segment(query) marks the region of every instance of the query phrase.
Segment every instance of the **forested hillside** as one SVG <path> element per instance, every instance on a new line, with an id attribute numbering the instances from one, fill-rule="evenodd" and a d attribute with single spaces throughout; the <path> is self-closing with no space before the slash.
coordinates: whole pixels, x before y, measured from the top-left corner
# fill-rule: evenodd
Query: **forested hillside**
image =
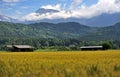
<path id="1" fill-rule="evenodd" d="M 0 32 L 1 30 L 0 35 L 2 37 L 10 37 L 8 38 L 15 37 L 20 37 L 20 38 L 24 37 L 28 38 L 26 37 L 31 38 L 33 37 L 38 38 L 79 38 L 77 37 L 88 33 L 91 29 L 90 27 L 85 26 L 78 23 L 73 22 L 65 23 L 54 24 L 50 23 L 37 23 L 28 25 L 22 24 L 18 24 L 6 22 L 0 22 Z"/>
<path id="2" fill-rule="evenodd" d="M 41 47 L 42 46 L 63 46 L 76 45 L 80 46 L 87 45 L 101 45 L 103 41 L 104 42 L 107 41 L 111 43 L 112 44 L 114 48 L 120 48 L 120 45 L 118 43 L 120 38 L 119 33 L 120 35 L 120 23 L 118 23 L 112 26 L 99 28 L 91 27 L 87 26 L 74 22 L 59 23 L 57 24 L 43 22 L 39 23 L 29 24 L 25 25 L 27 24 L 12 23 L 6 22 L 0 22 L 0 48 L 3 49 L 4 45 L 11 44 L 29 44 L 35 46 L 37 48 Z"/>

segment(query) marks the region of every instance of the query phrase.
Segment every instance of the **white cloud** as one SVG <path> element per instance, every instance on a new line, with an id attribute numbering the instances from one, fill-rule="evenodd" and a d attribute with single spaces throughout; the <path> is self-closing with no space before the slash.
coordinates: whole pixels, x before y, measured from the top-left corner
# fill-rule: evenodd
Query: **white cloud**
<path id="1" fill-rule="evenodd" d="M 55 13 L 48 13 L 39 15 L 38 13 L 32 13 L 22 18 L 25 20 L 31 21 L 34 20 L 35 21 L 36 20 L 49 19 L 54 19 L 65 18 L 63 19 L 71 17 L 69 12 L 67 12 L 63 10 L 64 11 L 62 11 Z"/>
<path id="2" fill-rule="evenodd" d="M 115 1 L 117 0 L 99 0 L 99 2 L 97 4 L 93 5 L 89 8 L 90 7 L 86 7 L 91 11 L 92 11 L 96 14 L 99 13 L 100 14 L 105 13 L 109 13 L 109 14 L 117 12 L 120 12 L 120 3 L 116 3 Z"/>
<path id="3" fill-rule="evenodd" d="M 60 10 L 61 10 L 61 5 L 59 4 L 55 4 L 57 5 L 50 5 L 42 6 L 41 8 L 49 9 Z"/>
<path id="4" fill-rule="evenodd" d="M 63 10 L 61 10 L 62 8 L 60 4 L 58 4 L 54 6 L 50 5 L 44 6 L 41 7 L 48 9 L 58 9 L 56 10 L 60 9 L 60 11 L 56 13 L 51 13 L 41 14 L 33 13 L 29 14 L 24 17 L 23 18 L 23 19 L 32 21 L 33 20 L 51 19 L 57 19 L 62 18 L 66 19 L 71 17 L 76 18 L 89 18 L 100 15 L 103 13 L 107 13 L 109 14 L 116 13 L 120 12 L 120 0 L 99 0 L 97 3 L 92 5 L 88 7 L 88 6 L 81 5 L 80 7 L 76 9 L 71 9 L 71 7 L 69 11 Z"/>
<path id="5" fill-rule="evenodd" d="M 100 15 L 103 13 L 111 14 L 114 13 L 120 12 L 120 3 L 115 3 L 116 0 L 99 0 L 98 3 L 93 5 L 89 7 L 85 6 L 80 6 L 82 7 L 77 10 L 72 11 L 74 12 L 73 15 L 73 17 L 85 18 L 89 18 Z"/>
<path id="6" fill-rule="evenodd" d="M 4 2 L 19 2 L 19 0 L 1 0 Z"/>

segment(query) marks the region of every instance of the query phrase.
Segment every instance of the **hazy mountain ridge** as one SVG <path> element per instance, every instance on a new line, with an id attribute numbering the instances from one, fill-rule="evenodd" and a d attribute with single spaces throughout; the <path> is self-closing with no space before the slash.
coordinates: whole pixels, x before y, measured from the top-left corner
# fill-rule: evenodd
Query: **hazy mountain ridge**
<path id="1" fill-rule="evenodd" d="M 63 18 L 59 19 L 55 19 L 51 20 L 50 19 L 46 19 L 35 21 L 32 22 L 31 20 L 32 23 L 39 22 L 43 22 L 56 23 L 69 22 L 77 22 L 82 24 L 87 25 L 91 27 L 104 27 L 116 24 L 118 22 L 120 22 L 120 13 L 116 13 L 114 14 L 104 14 L 90 18 L 73 18 L 61 19 Z"/>
<path id="2" fill-rule="evenodd" d="M 2 15 L 0 15 L 0 21 L 11 22 L 13 23 L 20 22 L 19 20 L 8 16 Z"/>
<path id="3" fill-rule="evenodd" d="M 69 22 L 76 22 L 86 25 L 93 27 L 103 27 L 111 25 L 114 25 L 115 23 L 120 22 L 120 13 L 119 12 L 117 13 L 110 13 L 112 14 L 103 13 L 97 16 L 95 16 L 88 18 L 77 18 L 73 17 L 67 18 L 63 19 L 65 18 L 51 19 L 53 18 L 47 19 L 48 18 L 43 19 L 39 18 L 41 19 L 33 20 L 28 21 L 30 20 L 25 21 L 29 23 L 44 22 L 54 23 Z M 59 13 L 59 11 L 58 10 L 50 9 L 39 8 L 38 10 L 33 13 L 35 13 L 39 16 L 38 17 L 42 15 L 43 13 L 43 15 L 48 13 L 49 14 Z M 65 12 L 70 12 L 68 11 L 67 11 Z M 32 16 L 34 16 L 33 14 Z"/>
<path id="4" fill-rule="evenodd" d="M 25 24 L 25 23 L 29 24 L 34 23 L 44 22 L 55 23 L 70 22 L 76 22 L 86 25 L 93 27 L 104 27 L 108 26 L 113 25 L 118 22 L 120 22 L 120 13 L 114 13 L 110 14 L 104 13 L 100 15 L 89 18 L 75 18 L 69 17 L 71 18 L 64 18 L 66 19 L 62 18 L 55 19 L 49 18 L 51 19 L 44 18 L 46 19 L 41 19 L 42 14 L 44 16 L 48 15 L 47 14 L 51 15 L 55 13 L 59 13 L 61 11 L 52 9 L 39 8 L 39 9 L 32 13 L 32 15 L 24 16 L 28 18 L 26 19 L 25 20 L 23 16 L 23 19 L 19 18 L 21 19 L 15 19 L 4 15 L 0 15 L 0 21 L 4 21 L 16 23 L 21 23 Z M 32 18 L 37 18 L 36 20 L 32 20 Z M 26 20 L 29 19 L 31 20 Z"/>

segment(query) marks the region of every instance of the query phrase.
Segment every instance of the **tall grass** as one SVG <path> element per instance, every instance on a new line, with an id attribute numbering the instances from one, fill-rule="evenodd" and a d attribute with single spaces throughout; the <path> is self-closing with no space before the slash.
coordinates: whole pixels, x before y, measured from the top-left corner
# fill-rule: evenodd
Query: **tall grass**
<path id="1" fill-rule="evenodd" d="M 0 77 L 120 77 L 120 52 L 119 50 L 117 51 L 111 51 L 99 52 L 101 51 L 93 52 L 95 51 L 91 52 L 31 52 L 25 53 L 27 52 L 15 53 L 8 53 L 6 52 L 0 53 Z"/>

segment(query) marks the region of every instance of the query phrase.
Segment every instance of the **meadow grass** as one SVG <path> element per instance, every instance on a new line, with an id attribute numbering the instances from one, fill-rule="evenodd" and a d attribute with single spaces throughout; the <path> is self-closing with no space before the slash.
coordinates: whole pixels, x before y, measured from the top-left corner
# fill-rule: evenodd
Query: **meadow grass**
<path id="1" fill-rule="evenodd" d="M 110 50 L 106 51 L 87 51 L 81 52 L 83 51 L 64 52 L 60 51 L 62 52 L 1 52 L 0 55 L 0 77 L 120 77 L 120 50 Z"/>

